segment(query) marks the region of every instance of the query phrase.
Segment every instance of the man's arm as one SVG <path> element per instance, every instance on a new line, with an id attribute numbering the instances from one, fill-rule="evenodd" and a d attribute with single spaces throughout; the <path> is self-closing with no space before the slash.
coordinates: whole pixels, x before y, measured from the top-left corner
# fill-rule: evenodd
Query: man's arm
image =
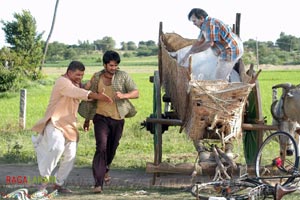
<path id="1" fill-rule="evenodd" d="M 186 54 L 183 58 L 180 63 L 182 65 L 187 61 L 188 57 L 192 54 L 201 52 L 206 50 L 213 45 L 213 42 L 209 41 L 206 41 L 204 37 L 203 37 L 199 40 L 198 40 L 194 43 L 193 44 L 191 48 Z"/>
<path id="2" fill-rule="evenodd" d="M 134 99 L 139 97 L 139 92 L 136 88 L 135 90 L 133 90 L 130 92 L 126 93 L 116 92 L 116 94 L 115 98 L 118 99 Z"/>
<path id="3" fill-rule="evenodd" d="M 213 42 L 202 40 L 200 41 L 196 41 L 192 46 L 189 52 L 188 53 L 189 55 L 192 54 L 204 51 L 206 50 L 213 45 Z"/>
<path id="4" fill-rule="evenodd" d="M 94 99 L 104 101 L 111 103 L 114 101 L 109 97 L 109 96 L 104 93 L 105 92 L 104 88 L 103 91 L 100 93 L 95 93 L 91 91 L 90 91 L 88 95 L 88 99 Z"/>
<path id="5" fill-rule="evenodd" d="M 94 99 L 109 102 L 107 103 L 112 103 L 113 101 L 109 96 L 105 94 L 105 90 L 103 89 L 104 90 L 100 93 L 95 93 L 90 91 L 88 95 L 89 100 L 90 99 Z M 84 131 L 88 131 L 89 129 L 89 121 L 91 120 L 85 119 L 83 126 Z"/>

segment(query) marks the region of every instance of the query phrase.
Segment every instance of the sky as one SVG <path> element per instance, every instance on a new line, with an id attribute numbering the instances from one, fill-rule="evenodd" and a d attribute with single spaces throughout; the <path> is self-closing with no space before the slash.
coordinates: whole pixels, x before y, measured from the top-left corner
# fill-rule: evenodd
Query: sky
<path id="1" fill-rule="evenodd" d="M 240 32 L 240 36 L 243 41 L 251 39 L 262 41 L 271 41 L 275 42 L 279 37 L 281 32 L 298 37 L 300 37 L 300 32 L 299 23 L 300 15 L 297 0 L 287 0 L 283 1 L 275 0 L 213 0 L 191 0 L 101 0 L 60 0 L 57 13 L 55 26 L 50 41 L 51 43 L 55 41 L 67 44 L 78 44 L 78 41 L 88 41 L 91 43 L 106 36 L 112 37 L 116 41 L 117 47 L 122 42 L 127 42 L 131 41 L 135 42 L 152 40 L 158 42 L 159 23 L 162 22 L 163 26 L 163 32 L 167 33 L 172 32 L 177 33 L 186 38 L 197 38 L 200 30 L 189 21 L 187 15 L 192 8 L 201 8 L 205 10 L 209 16 L 220 19 L 231 27 L 235 23 L 236 13 L 241 13 Z M 13 13 L 20 13 L 24 10 L 30 11 L 31 15 L 36 19 L 38 33 L 44 32 L 43 36 L 43 40 L 47 39 L 51 26 L 56 0 L 0 0 L 0 20 L 7 22 L 15 21 Z M 0 22 L 0 47 L 7 46 L 3 29 L 2 31 L 3 24 Z"/>

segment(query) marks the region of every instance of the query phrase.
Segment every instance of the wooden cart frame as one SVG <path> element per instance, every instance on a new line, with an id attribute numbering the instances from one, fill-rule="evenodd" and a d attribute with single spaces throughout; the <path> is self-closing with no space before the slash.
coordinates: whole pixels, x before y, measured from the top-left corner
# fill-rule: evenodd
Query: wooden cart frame
<path id="1" fill-rule="evenodd" d="M 148 173 L 154 173 L 153 178 L 153 184 L 155 184 L 156 177 L 161 173 L 175 173 L 186 172 L 190 173 L 193 169 L 189 169 L 185 167 L 178 172 L 173 170 L 169 171 L 165 168 L 159 168 L 162 161 L 162 135 L 164 131 L 168 129 L 169 126 L 183 126 L 183 121 L 177 118 L 176 114 L 172 113 L 168 113 L 167 110 L 162 110 L 163 105 L 162 100 L 165 104 L 165 106 L 170 106 L 172 103 L 170 99 L 167 94 L 162 95 L 162 84 L 163 82 L 162 69 L 169 66 L 163 66 L 162 61 L 162 51 L 164 47 L 160 39 L 163 34 L 162 22 L 160 22 L 159 27 L 159 38 L 158 61 L 158 71 L 155 71 L 153 76 L 150 77 L 150 80 L 153 84 L 153 112 L 142 124 L 148 128 L 146 129 L 153 134 L 154 144 L 154 162 L 150 170 L 146 169 Z M 248 134 L 256 145 L 254 151 L 249 152 L 245 155 L 246 161 L 249 166 L 253 164 L 256 153 L 262 142 L 263 136 L 263 132 L 266 130 L 276 130 L 279 128 L 276 126 L 268 125 L 264 124 L 264 120 L 262 112 L 261 96 L 260 95 L 259 82 L 255 79 L 255 85 L 250 93 L 248 97 L 248 104 L 245 108 L 247 114 L 245 116 L 243 120 L 242 129 L 244 134 Z M 240 14 L 237 12 L 236 19 L 236 23 L 233 27 L 236 33 L 239 35 Z"/>

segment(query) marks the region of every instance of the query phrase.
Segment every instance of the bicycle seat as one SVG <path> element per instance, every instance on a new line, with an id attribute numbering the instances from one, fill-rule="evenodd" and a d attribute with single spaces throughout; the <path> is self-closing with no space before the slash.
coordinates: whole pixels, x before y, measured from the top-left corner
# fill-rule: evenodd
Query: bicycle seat
<path id="1" fill-rule="evenodd" d="M 297 187 L 291 187 L 293 186 L 289 187 L 281 186 L 280 184 L 276 184 L 275 187 L 275 200 L 281 200 L 281 198 L 285 195 L 296 191 L 297 189 Z"/>

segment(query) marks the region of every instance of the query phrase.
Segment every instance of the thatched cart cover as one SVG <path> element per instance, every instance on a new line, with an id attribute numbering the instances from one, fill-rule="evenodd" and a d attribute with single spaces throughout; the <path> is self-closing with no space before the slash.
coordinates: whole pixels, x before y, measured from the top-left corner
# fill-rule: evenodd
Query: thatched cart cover
<path id="1" fill-rule="evenodd" d="M 197 80 L 191 80 L 191 69 L 179 66 L 176 60 L 169 55 L 169 53 L 163 44 L 161 46 L 161 59 L 162 65 L 161 70 L 162 86 L 166 93 L 171 99 L 172 105 L 177 114 L 178 118 L 184 122 L 184 130 L 192 140 L 197 140 L 205 138 L 220 139 L 225 142 L 233 137 L 237 137 L 241 132 L 241 125 L 243 117 L 243 109 L 253 85 L 251 84 L 239 82 L 229 83 L 226 81 L 219 80 L 211 81 L 207 80 L 203 81 Z"/>

